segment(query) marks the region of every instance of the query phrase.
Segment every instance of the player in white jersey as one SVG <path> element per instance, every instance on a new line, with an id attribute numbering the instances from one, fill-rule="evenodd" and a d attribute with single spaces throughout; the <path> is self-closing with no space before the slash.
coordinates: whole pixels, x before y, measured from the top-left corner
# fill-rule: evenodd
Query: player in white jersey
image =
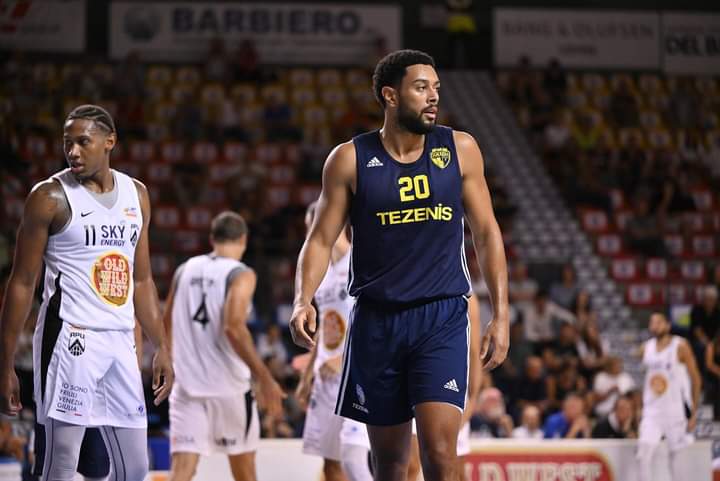
<path id="1" fill-rule="evenodd" d="M 355 300 L 348 295 L 348 279 L 350 267 L 350 242 L 344 229 L 332 248 L 330 265 L 314 297 L 319 312 L 319 325 L 316 344 L 311 352 L 311 358 L 301 378 L 297 391 L 297 398 L 308 404 L 303 436 L 303 452 L 324 458 L 323 470 L 326 481 L 341 481 L 345 479 L 343 473 L 352 481 L 370 481 L 372 477 L 368 465 L 369 441 L 365 424 L 335 415 L 334 411 L 340 386 L 343 349 Z M 316 202 L 308 207 L 305 222 L 308 230 L 313 223 Z"/>
<path id="2" fill-rule="evenodd" d="M 46 452 L 42 480 L 62 481 L 73 479 L 86 426 L 100 426 L 112 465 L 111 479 L 142 481 L 148 470 L 145 406 L 133 335 L 135 317 L 157 349 L 153 364 L 153 386 L 156 405 L 169 395 L 173 380 L 172 365 L 163 330 L 156 290 L 151 274 L 148 243 L 150 204 L 147 189 L 139 182 L 109 167 L 109 157 L 117 141 L 114 122 L 105 109 L 93 105 L 75 107 L 64 123 L 64 152 L 69 168 L 38 184 L 28 196 L 18 234 L 13 268 L 0 317 L 0 410 L 14 416 L 21 409 L 13 363 L 18 336 L 30 309 L 32 296 L 42 262 L 46 265 L 45 290 L 34 338 L 35 397 L 38 421 L 44 424 L 46 432 Z"/>
<path id="3" fill-rule="evenodd" d="M 210 240 L 213 248 L 211 253 L 190 258 L 176 270 L 166 306 L 164 319 L 171 336 L 176 382 L 170 400 L 170 420 L 172 465 L 169 481 L 188 481 L 193 478 L 201 455 L 220 453 L 228 455 L 233 476 L 238 481 L 251 481 L 256 478 L 254 456 L 259 441 L 260 427 L 251 384 L 255 380 L 259 406 L 275 417 L 282 415 L 282 400 L 285 395 L 255 350 L 251 334 L 246 325 L 256 284 L 255 272 L 240 261 L 246 249 L 248 231 L 244 218 L 233 212 L 225 211 L 212 220 Z"/>
<path id="4" fill-rule="evenodd" d="M 642 363 L 646 371 L 644 384 L 642 417 L 639 428 L 639 444 L 638 453 L 640 481 L 652 481 L 653 457 L 662 438 L 666 439 L 668 446 L 671 478 L 675 481 L 683 479 L 676 453 L 693 441 L 689 432 L 695 429 L 697 412 L 701 389 L 701 379 L 692 350 L 685 339 L 670 333 L 671 325 L 666 316 L 660 313 L 652 313 L 649 323 L 649 330 L 653 337 L 642 346 Z M 685 367 L 692 383 L 692 406 L 687 406 L 685 402 L 686 378 Z M 690 410 L 689 423 L 686 413 L 686 409 Z"/>
<path id="5" fill-rule="evenodd" d="M 480 354 L 481 322 L 478 302 L 474 295 L 468 299 L 468 316 L 470 324 L 470 340 L 468 382 L 467 397 L 457 444 L 457 454 L 461 467 L 457 472 L 465 474 L 463 457 L 470 453 L 470 418 L 474 410 L 474 406 L 481 389 L 483 376 Z M 420 453 L 415 420 L 413 420 L 410 456 L 408 466 L 407 481 L 417 481 L 421 468 Z"/>

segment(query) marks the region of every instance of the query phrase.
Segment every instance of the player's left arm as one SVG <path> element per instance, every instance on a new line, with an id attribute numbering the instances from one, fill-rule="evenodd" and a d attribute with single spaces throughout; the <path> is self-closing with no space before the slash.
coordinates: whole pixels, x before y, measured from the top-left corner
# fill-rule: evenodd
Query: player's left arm
<path id="1" fill-rule="evenodd" d="M 467 133 L 454 131 L 453 134 L 462 175 L 462 192 L 465 214 L 473 235 L 473 243 L 483 275 L 489 289 L 494 312 L 494 316 L 482 338 L 481 347 L 481 355 L 485 368 L 492 369 L 498 366 L 505 360 L 509 347 L 509 320 L 507 264 L 501 231 L 494 214 L 489 191 L 484 174 L 483 158 L 475 139 Z"/>
<path id="2" fill-rule="evenodd" d="M 462 425 L 469 420 L 473 413 L 476 401 L 481 390 L 483 379 L 483 375 L 480 352 L 481 326 L 480 310 L 478 301 L 474 295 L 468 299 L 468 314 L 470 323 L 469 362 L 469 371 L 467 391 L 467 400 L 463 414 Z"/>
<path id="3" fill-rule="evenodd" d="M 136 248 L 133 276 L 134 286 L 134 305 L 136 317 L 143 331 L 156 348 L 156 352 L 153 361 L 153 391 L 155 396 L 154 403 L 158 405 L 169 396 L 173 384 L 174 376 L 170 353 L 163 325 L 156 286 L 152 278 L 149 250 L 148 230 L 151 214 L 149 195 L 146 187 L 140 182 L 135 180 L 140 202 L 143 219 L 142 230 Z"/>
<path id="4" fill-rule="evenodd" d="M 692 384 L 692 395 L 693 399 L 692 414 L 690 422 L 689 429 L 694 429 L 694 425 L 696 422 L 697 411 L 700 399 L 702 387 L 702 380 L 695 358 L 694 354 L 689 344 L 685 339 L 682 338 L 678 349 L 678 358 L 681 363 L 684 363 L 687 368 Z"/>

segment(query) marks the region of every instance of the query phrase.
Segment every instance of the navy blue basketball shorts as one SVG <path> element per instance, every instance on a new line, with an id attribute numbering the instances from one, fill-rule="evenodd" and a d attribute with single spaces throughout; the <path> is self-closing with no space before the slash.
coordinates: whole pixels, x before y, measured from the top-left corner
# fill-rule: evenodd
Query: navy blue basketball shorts
<path id="1" fill-rule="evenodd" d="M 78 463 L 77 472 L 86 477 L 93 478 L 102 478 L 108 476 L 110 472 L 110 461 L 101 432 L 98 428 L 87 427 L 81 446 Z M 35 459 L 32 471 L 32 475 L 37 476 L 42 476 L 46 445 L 45 436 L 45 429 L 43 425 L 36 423 L 34 445 Z"/>
<path id="2" fill-rule="evenodd" d="M 360 299 L 354 306 L 350 333 L 346 341 L 340 390 L 335 410 L 336 414 L 368 424 L 380 426 L 400 424 L 412 420 L 414 406 L 424 402 L 445 402 L 464 410 L 468 372 L 469 335 L 468 302 L 463 295 L 411 306 L 395 307 Z"/>

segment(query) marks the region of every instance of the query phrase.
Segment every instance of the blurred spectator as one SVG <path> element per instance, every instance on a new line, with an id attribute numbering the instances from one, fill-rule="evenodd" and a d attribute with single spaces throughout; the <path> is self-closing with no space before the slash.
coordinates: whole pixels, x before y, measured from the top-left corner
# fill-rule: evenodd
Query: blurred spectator
<path id="1" fill-rule="evenodd" d="M 476 406 L 475 411 L 470 419 L 471 436 L 482 438 L 505 438 L 509 437 L 513 429 L 512 419 L 507 415 L 505 405 L 502 394 L 498 388 L 490 387 L 483 390 L 479 395 Z"/>
<path id="2" fill-rule="evenodd" d="M 584 290 L 580 290 L 573 302 L 572 309 L 571 307 L 572 312 L 576 317 L 578 326 L 581 330 L 589 324 L 597 322 L 597 312 L 592 308 L 591 298 L 588 292 Z"/>
<path id="3" fill-rule="evenodd" d="M 519 413 L 527 406 L 532 405 L 538 408 L 541 413 L 545 413 L 548 406 L 547 386 L 543 363 L 540 357 L 533 356 L 526 359 L 525 372 L 521 379 L 516 383 L 514 391 L 515 407 L 515 412 Z"/>
<path id="4" fill-rule="evenodd" d="M 639 255 L 650 257 L 667 257 L 667 251 L 662 237 L 662 233 L 657 217 L 650 212 L 649 201 L 645 195 L 639 195 L 635 202 L 633 211 L 629 216 L 626 222 L 625 229 L 625 237 L 629 248 Z"/>
<path id="5" fill-rule="evenodd" d="M 267 133 L 267 140 L 273 142 L 285 140 L 296 141 L 300 140 L 301 135 L 298 129 L 292 126 L 292 111 L 290 105 L 276 95 L 271 95 L 266 104 L 264 109 L 263 118 Z"/>
<path id="6" fill-rule="evenodd" d="M 230 68 L 229 66 L 230 62 L 225 46 L 224 40 L 219 36 L 211 40 L 205 63 L 204 70 L 206 81 L 225 83 L 229 80 Z"/>
<path id="7" fill-rule="evenodd" d="M 718 289 L 714 286 L 710 285 L 705 287 L 702 292 L 702 298 L 700 303 L 693 305 L 690 315 L 691 344 L 698 360 L 699 365 L 703 366 L 707 346 L 715 336 L 720 326 L 720 304 L 718 301 Z"/>
<path id="8" fill-rule="evenodd" d="M 176 138 L 191 142 L 200 139 L 204 132 L 202 126 L 202 113 L 198 104 L 190 93 L 185 93 L 178 104 L 175 115 L 172 120 L 172 135 Z"/>
<path id="9" fill-rule="evenodd" d="M 604 370 L 596 375 L 593 385 L 593 391 L 595 398 L 595 413 L 600 417 L 608 416 L 618 398 L 627 394 L 635 389 L 635 383 L 631 375 L 623 371 L 623 362 L 621 358 L 613 356 L 608 359 Z"/>
<path id="10" fill-rule="evenodd" d="M 563 111 L 558 109 L 555 113 L 552 121 L 545 127 L 544 134 L 543 149 L 546 156 L 552 156 L 565 151 L 570 144 L 571 138 L 571 132 L 570 123 Z"/>
<path id="11" fill-rule="evenodd" d="M 13 433 L 13 428 L 10 422 L 3 418 L 0 422 L 0 456 L 12 457 L 21 462 L 25 459 L 25 451 L 24 449 L 27 442 L 25 438 L 18 436 Z"/>
<path id="12" fill-rule="evenodd" d="M 538 285 L 536 281 L 528 276 L 527 266 L 521 261 L 516 261 L 513 266 L 508 286 L 509 298 L 511 303 L 518 309 L 522 309 L 523 307 L 531 304 L 537 293 L 538 289 Z"/>
<path id="13" fill-rule="evenodd" d="M 281 330 L 277 324 L 270 324 L 267 328 L 265 333 L 258 335 L 257 346 L 258 354 L 263 358 L 273 357 L 276 361 L 284 366 L 288 361 L 288 353 L 283 341 Z"/>
<path id="14" fill-rule="evenodd" d="M 590 422 L 585 413 L 585 403 L 582 397 L 576 394 L 569 394 L 563 402 L 563 410 L 547 418 L 543 428 L 545 439 L 560 438 L 589 438 L 591 434 L 591 429 Z"/>
<path id="15" fill-rule="evenodd" d="M 720 421 L 720 335 L 716 334 L 712 341 L 707 344 L 707 348 L 705 354 L 705 360 L 704 364 L 706 372 L 706 378 L 708 382 L 706 391 L 709 395 L 705 399 L 709 398 L 713 404 L 713 417 L 715 421 Z"/>
<path id="16" fill-rule="evenodd" d="M 689 78 L 679 79 L 678 84 L 670 99 L 668 110 L 666 117 L 667 124 L 676 128 L 691 129 L 698 126 L 698 117 L 697 113 L 700 107 L 701 101 L 697 93 L 694 89 Z"/>
<path id="17" fill-rule="evenodd" d="M 114 76 L 113 89 L 114 95 L 122 98 L 132 96 L 143 97 L 145 90 L 145 67 L 141 61 L 137 50 L 129 53 L 123 61 L 117 64 Z"/>
<path id="18" fill-rule="evenodd" d="M 553 58 L 549 60 L 548 68 L 544 71 L 543 78 L 543 87 L 549 94 L 556 105 L 565 103 L 565 94 L 567 87 L 567 82 L 566 73 L 557 58 Z"/>
<path id="19" fill-rule="evenodd" d="M 255 44 L 253 40 L 248 38 L 243 40 L 240 44 L 235 56 L 233 64 L 234 70 L 234 78 L 235 82 L 255 82 L 260 80 L 260 58 Z"/>
<path id="20" fill-rule="evenodd" d="M 522 416 L 521 425 L 515 428 L 512 432 L 512 438 L 519 439 L 535 439 L 533 440 L 543 439 L 544 435 L 543 431 L 541 428 L 541 414 L 538 408 L 533 405 L 527 405 L 522 412 Z"/>
<path id="21" fill-rule="evenodd" d="M 561 307 L 567 309 L 571 309 L 579 290 L 576 279 L 575 271 L 572 264 L 566 264 L 563 268 L 561 282 L 552 284 L 549 296 L 551 300 Z"/>
<path id="22" fill-rule="evenodd" d="M 639 121 L 638 116 L 638 105 L 636 97 L 627 82 L 622 82 L 611 96 L 609 107 L 609 111 L 610 117 L 615 126 L 622 128 L 634 127 L 638 126 Z"/>
<path id="23" fill-rule="evenodd" d="M 542 350 L 542 355 L 544 363 L 548 371 L 555 373 L 563 369 L 567 366 L 572 366 L 576 368 L 579 364 L 579 353 L 577 348 L 578 340 L 577 328 L 572 324 L 566 322 L 561 324 L 557 338 L 545 346 Z"/>
<path id="24" fill-rule="evenodd" d="M 511 384 L 522 376 L 526 361 L 533 353 L 533 346 L 524 338 L 524 327 L 522 322 L 513 322 L 510 327 L 510 346 L 507 358 L 501 365 L 498 370 L 494 372 L 494 377 L 498 378 L 502 378 L 503 382 L 503 387 L 505 387 L 505 383 Z M 501 384 L 499 379 L 497 384 Z"/>
<path id="25" fill-rule="evenodd" d="M 602 132 L 602 128 L 600 124 L 595 122 L 592 116 L 588 113 L 584 113 L 579 115 L 571 131 L 573 140 L 575 145 L 579 150 L 584 151 L 592 150 L 597 146 Z"/>
<path id="26" fill-rule="evenodd" d="M 577 350 L 580 360 L 579 368 L 581 373 L 588 381 L 592 381 L 596 372 L 603 368 L 607 360 L 607 356 L 609 351 L 609 342 L 602 338 L 599 330 L 595 321 L 592 321 L 584 324 L 577 342 Z"/>
<path id="27" fill-rule="evenodd" d="M 592 438 L 607 438 L 616 439 L 637 438 L 637 428 L 634 416 L 633 400 L 626 396 L 622 396 L 617 398 L 614 404 L 614 409 L 610 412 L 608 416 L 597 423 L 592 432 Z"/>
<path id="28" fill-rule="evenodd" d="M 691 194 L 687 180 L 687 174 L 681 172 L 676 176 L 669 176 L 664 179 L 660 188 L 656 193 L 654 198 L 655 212 L 664 218 L 669 214 L 676 214 L 695 210 L 695 203 Z"/>
<path id="29" fill-rule="evenodd" d="M 572 313 L 560 307 L 548 299 L 546 290 L 539 290 L 535 296 L 532 302 L 525 306 L 521 311 L 523 321 L 525 329 L 525 338 L 529 341 L 538 345 L 544 343 L 551 342 L 555 337 L 555 331 L 554 326 L 556 321 L 564 321 L 568 323 L 575 323 L 576 319 Z"/>
<path id="30" fill-rule="evenodd" d="M 576 365 L 567 362 L 555 373 L 547 376 L 547 386 L 548 402 L 550 410 L 555 410 L 560 408 L 562 400 L 572 393 L 585 397 L 587 393 L 587 382 L 579 373 Z"/>

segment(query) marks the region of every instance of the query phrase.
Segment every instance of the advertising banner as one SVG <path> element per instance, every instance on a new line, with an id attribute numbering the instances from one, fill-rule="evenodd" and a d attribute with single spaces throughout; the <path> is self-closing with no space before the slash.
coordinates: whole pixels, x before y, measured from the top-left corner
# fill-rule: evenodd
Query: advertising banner
<path id="1" fill-rule="evenodd" d="M 669 73 L 692 74 L 720 74 L 720 14 L 694 13 L 662 13 L 663 35 L 663 66 L 665 71 Z"/>
<path id="2" fill-rule="evenodd" d="M 520 58 L 524 56 L 529 58 L 533 66 L 545 66 L 553 57 L 568 67 L 587 68 L 657 69 L 659 64 L 660 44 L 659 18 L 656 12 L 647 12 L 588 10 L 539 9 L 502 8 L 494 10 L 494 55 L 496 65 L 505 67 L 517 65 Z"/>
<path id="3" fill-rule="evenodd" d="M 116 59 L 122 58 L 132 51 L 137 51 L 143 60 L 174 61 L 199 61 L 206 55 L 211 41 L 222 37 L 228 50 L 235 50 L 240 42 L 246 39 L 254 40 L 262 63 L 344 65 L 351 64 L 369 64 L 381 38 L 389 51 L 400 48 L 402 35 L 401 10 L 399 6 L 362 5 L 347 3 L 327 4 L 293 3 L 282 4 L 199 2 L 111 2 L 110 55 Z"/>
<path id="4" fill-rule="evenodd" d="M 59 0 L 29 1 L 28 0 L 0 1 L 0 49 L 10 50 L 50 52 L 82 52 L 85 47 L 86 5 L 85 0 Z"/>

